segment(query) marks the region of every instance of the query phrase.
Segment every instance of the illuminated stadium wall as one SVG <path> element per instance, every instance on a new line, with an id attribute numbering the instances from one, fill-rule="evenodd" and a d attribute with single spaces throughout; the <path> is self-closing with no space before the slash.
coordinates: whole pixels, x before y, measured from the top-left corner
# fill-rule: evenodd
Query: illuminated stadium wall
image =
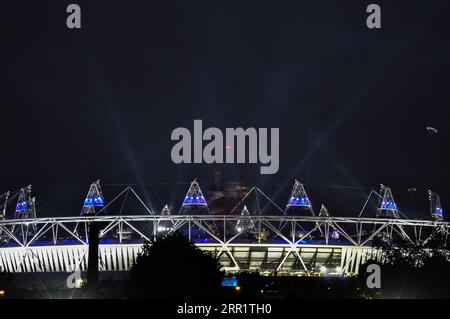
<path id="1" fill-rule="evenodd" d="M 63 246 L 49 246 L 22 248 L 17 247 L 5 248 L 0 249 L 0 268 L 10 272 L 72 272 L 76 270 L 87 271 L 88 245 L 65 245 Z M 198 245 L 201 249 L 217 254 L 221 253 L 219 259 L 224 269 L 230 271 L 275 271 L 300 274 L 304 272 L 303 266 L 288 245 L 267 245 L 263 244 L 245 245 L 230 245 L 228 248 L 232 254 L 222 252 L 221 246 L 212 244 Z M 342 274 L 358 273 L 359 267 L 367 258 L 375 256 L 378 252 L 371 248 L 362 248 L 347 246 L 321 246 L 306 245 L 297 250 L 308 269 L 314 272 L 319 272 L 325 268 L 328 273 Z M 127 271 L 135 260 L 140 251 L 142 244 L 117 244 L 115 245 L 100 245 L 99 254 L 99 266 L 101 271 Z"/>

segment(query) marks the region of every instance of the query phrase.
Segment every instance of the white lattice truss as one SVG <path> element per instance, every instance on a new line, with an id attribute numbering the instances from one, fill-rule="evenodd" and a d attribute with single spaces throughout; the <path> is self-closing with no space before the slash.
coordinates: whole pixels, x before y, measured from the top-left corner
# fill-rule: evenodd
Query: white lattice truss
<path id="1" fill-rule="evenodd" d="M 180 231 L 201 248 L 218 256 L 223 268 L 228 271 L 245 271 L 249 270 L 291 272 L 306 274 L 317 271 L 324 265 L 332 265 L 337 273 L 357 273 L 360 264 L 380 253 L 380 249 L 372 247 L 372 241 L 378 234 L 385 232 L 409 245 L 425 245 L 439 234 L 447 242 L 450 224 L 446 222 L 419 220 L 368 218 L 353 218 L 310 216 L 252 216 L 256 229 L 270 235 L 265 239 L 260 236 L 249 239 L 234 231 L 235 225 L 243 217 L 230 215 L 165 216 L 161 215 L 123 216 L 104 216 L 45 218 L 0 221 L 0 232 L 2 236 L 2 243 L 0 247 L 0 268 L 10 272 L 67 272 L 77 270 L 86 270 L 88 245 L 86 238 L 80 237 L 73 231 L 73 224 L 84 224 L 87 229 L 90 223 L 102 223 L 101 240 L 99 251 L 99 265 L 101 270 L 112 271 L 124 271 L 130 268 L 145 241 L 158 240 L 157 226 L 160 221 L 168 221 L 176 225 L 170 231 Z M 36 227 L 36 232 L 31 236 L 14 234 L 10 229 L 23 225 Z M 338 231 L 342 238 L 338 241 L 332 241 L 329 236 L 330 231 Z M 307 241 L 311 234 L 319 232 L 323 235 L 323 240 Z M 219 232 L 212 231 L 211 224 L 216 225 Z M 288 225 L 281 231 L 278 226 L 282 223 Z M 135 238 L 129 239 L 130 230 Z"/>

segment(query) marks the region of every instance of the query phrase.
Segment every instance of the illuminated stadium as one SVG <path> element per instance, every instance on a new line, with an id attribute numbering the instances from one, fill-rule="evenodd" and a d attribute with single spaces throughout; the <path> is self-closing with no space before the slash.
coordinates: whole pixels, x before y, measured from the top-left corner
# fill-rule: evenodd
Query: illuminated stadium
<path id="1" fill-rule="evenodd" d="M 439 196 L 429 190 L 430 216 L 428 220 L 406 218 L 399 209 L 390 188 L 382 185 L 380 192 L 372 190 L 359 215 L 346 217 L 332 216 L 323 204 L 318 213 L 315 212 L 303 184 L 296 180 L 284 209 L 280 207 L 257 187 L 251 188 L 235 206 L 225 214 L 212 213 L 198 182 L 193 180 L 177 212 L 173 214 L 167 205 L 158 213 L 148 207 L 132 187 L 128 186 L 109 202 L 105 201 L 99 181 L 92 183 L 85 198 L 80 215 L 71 217 L 36 217 L 36 204 L 31 192 L 31 186 L 24 188 L 11 197 L 9 193 L 2 195 L 2 213 L 0 223 L 0 268 L 9 272 L 61 272 L 86 271 L 88 255 L 88 237 L 90 226 L 94 223 L 101 224 L 99 252 L 99 270 L 104 271 L 128 271 L 144 243 L 155 240 L 167 233 L 177 231 L 182 233 L 202 249 L 218 256 L 223 269 L 228 272 L 251 271 L 292 275 L 348 275 L 357 274 L 360 266 L 366 259 L 379 257 L 383 247 L 418 247 L 447 249 L 449 224 L 445 222 Z M 105 214 L 106 209 L 124 197 L 133 196 L 148 213 L 144 215 L 123 212 L 123 204 L 117 214 Z M 245 204 L 247 199 L 257 193 L 273 205 L 273 214 L 263 215 L 250 211 Z M 377 203 L 376 214 L 371 217 L 363 217 L 363 212 L 372 201 Z M 15 204 L 14 218 L 6 219 L 8 208 L 11 203 Z"/>

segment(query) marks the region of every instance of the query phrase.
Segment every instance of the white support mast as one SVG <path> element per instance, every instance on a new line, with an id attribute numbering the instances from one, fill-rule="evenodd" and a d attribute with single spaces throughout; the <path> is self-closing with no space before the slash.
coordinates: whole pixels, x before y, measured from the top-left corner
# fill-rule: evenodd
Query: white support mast
<path id="1" fill-rule="evenodd" d="M 92 183 L 90 186 L 89 190 L 85 199 L 82 206 L 81 215 L 84 216 L 95 215 L 96 211 L 96 209 L 100 208 L 100 209 L 104 207 L 104 198 L 102 193 L 100 184 L 100 180 L 96 180 L 98 181 Z"/>
<path id="2" fill-rule="evenodd" d="M 431 218 L 435 221 L 444 221 L 443 210 L 441 206 L 439 194 L 433 192 L 430 190 L 427 192 L 429 193 L 430 209 Z"/>
<path id="3" fill-rule="evenodd" d="M 382 184 L 381 183 L 381 187 L 380 194 L 381 198 L 379 206 L 377 210 L 376 218 L 377 217 L 388 218 L 399 218 L 399 210 L 397 205 L 392 194 L 392 192 L 390 188 Z"/>

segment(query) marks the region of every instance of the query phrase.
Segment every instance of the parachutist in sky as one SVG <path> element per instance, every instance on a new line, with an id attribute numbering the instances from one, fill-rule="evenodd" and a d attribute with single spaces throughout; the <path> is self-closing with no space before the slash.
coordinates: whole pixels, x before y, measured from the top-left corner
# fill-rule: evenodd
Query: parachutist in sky
<path id="1" fill-rule="evenodd" d="M 426 129 L 429 135 L 434 135 L 438 133 L 438 130 L 433 127 L 429 126 L 427 126 Z"/>

